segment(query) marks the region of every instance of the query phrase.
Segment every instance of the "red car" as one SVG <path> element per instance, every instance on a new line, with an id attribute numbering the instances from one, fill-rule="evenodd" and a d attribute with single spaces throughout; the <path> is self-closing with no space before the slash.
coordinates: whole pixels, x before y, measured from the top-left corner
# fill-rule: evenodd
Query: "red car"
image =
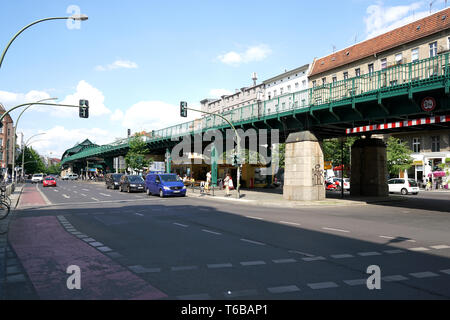
<path id="1" fill-rule="evenodd" d="M 43 187 L 52 186 L 56 187 L 56 181 L 54 177 L 48 176 L 49 177 L 45 177 L 43 181 Z"/>

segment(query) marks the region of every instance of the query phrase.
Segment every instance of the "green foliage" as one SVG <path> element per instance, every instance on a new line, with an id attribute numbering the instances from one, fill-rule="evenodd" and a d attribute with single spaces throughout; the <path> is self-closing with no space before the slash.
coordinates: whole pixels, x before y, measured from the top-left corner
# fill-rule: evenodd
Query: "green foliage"
<path id="1" fill-rule="evenodd" d="M 390 137 L 387 142 L 387 163 L 388 171 L 391 176 L 397 176 L 400 171 L 408 170 L 412 166 L 413 160 L 411 156 L 412 151 L 408 147 L 405 143 L 398 139 L 394 137 Z"/>
<path id="2" fill-rule="evenodd" d="M 350 164 L 351 147 L 358 138 L 356 137 L 348 137 L 344 139 L 343 152 L 343 160 L 342 162 L 341 142 L 337 139 L 332 139 L 324 140 L 322 144 L 322 148 L 324 156 L 324 161 L 331 161 L 334 166 L 344 164 Z"/>
<path id="3" fill-rule="evenodd" d="M 24 160 L 24 169 L 26 174 L 43 173 L 47 171 L 43 162 L 38 153 L 31 147 L 25 147 Z M 21 152 L 17 155 L 16 162 L 17 164 L 21 166 L 22 164 L 22 152 Z"/>
<path id="4" fill-rule="evenodd" d="M 143 140 L 141 135 L 136 135 L 130 139 L 129 144 L 129 150 L 125 158 L 126 166 L 135 170 L 142 170 L 149 167 L 153 161 L 152 159 L 147 159 L 145 155 L 149 153 L 146 142 Z"/>
<path id="5" fill-rule="evenodd" d="M 60 174 L 61 170 L 60 165 L 56 164 L 49 166 L 46 168 L 46 173 L 49 174 L 56 174 L 54 175 Z"/>

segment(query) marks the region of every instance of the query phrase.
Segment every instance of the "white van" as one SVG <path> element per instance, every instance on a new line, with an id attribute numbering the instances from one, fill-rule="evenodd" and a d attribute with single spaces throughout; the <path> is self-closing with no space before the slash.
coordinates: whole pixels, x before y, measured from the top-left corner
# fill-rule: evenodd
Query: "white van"
<path id="1" fill-rule="evenodd" d="M 43 173 L 39 173 L 37 174 L 33 174 L 31 181 L 33 183 L 38 183 L 43 182 L 44 176 L 44 174 Z"/>

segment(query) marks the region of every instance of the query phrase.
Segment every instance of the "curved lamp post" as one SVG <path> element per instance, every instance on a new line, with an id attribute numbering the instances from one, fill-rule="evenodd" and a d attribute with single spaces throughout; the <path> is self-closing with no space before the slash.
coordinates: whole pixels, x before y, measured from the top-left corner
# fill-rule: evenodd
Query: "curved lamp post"
<path id="1" fill-rule="evenodd" d="M 29 144 L 29 142 L 32 138 L 37 136 L 46 134 L 45 132 L 43 133 L 39 133 L 34 135 L 29 138 L 23 146 L 22 155 L 22 179 L 24 179 L 24 156 L 26 148 Z M 36 142 L 35 140 L 34 142 Z"/>
<path id="2" fill-rule="evenodd" d="M 15 168 L 15 160 L 16 140 L 16 132 L 19 121 L 23 113 L 35 103 L 32 103 L 22 110 L 17 119 L 14 127 L 13 128 L 13 142 L 12 166 L 14 181 L 17 182 L 17 174 Z M 50 98 L 46 99 L 43 99 L 38 101 L 38 103 L 41 102 L 52 100 L 57 100 L 57 98 Z"/>
<path id="3" fill-rule="evenodd" d="M 3 52 L 0 58 L 0 69 L 1 67 L 6 53 L 14 40 L 24 31 L 30 27 L 34 25 L 45 21 L 54 20 L 66 20 L 71 19 L 77 21 L 83 21 L 88 20 L 88 16 L 87 16 L 83 14 L 76 14 L 78 15 L 74 15 L 67 17 L 53 17 L 41 19 L 33 22 L 24 27 L 18 32 L 17 32 L 9 42 Z"/>

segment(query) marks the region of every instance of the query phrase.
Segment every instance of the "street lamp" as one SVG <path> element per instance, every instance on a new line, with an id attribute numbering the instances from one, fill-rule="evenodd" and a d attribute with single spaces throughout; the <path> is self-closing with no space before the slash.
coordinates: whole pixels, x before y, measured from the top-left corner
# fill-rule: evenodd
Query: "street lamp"
<path id="1" fill-rule="evenodd" d="M 12 166 L 14 182 L 16 183 L 17 181 L 17 175 L 15 169 L 15 164 L 16 136 L 16 132 L 19 121 L 23 113 L 35 103 L 32 103 L 25 108 L 22 111 L 19 115 L 13 128 L 13 142 Z M 57 100 L 57 98 L 46 98 L 48 99 L 44 99 L 37 101 L 38 103 L 41 102 L 52 100 Z"/>
<path id="2" fill-rule="evenodd" d="M 9 42 L 3 52 L 0 59 L 0 68 L 1 68 L 5 55 L 14 40 L 24 31 L 30 27 L 41 22 L 52 20 L 66 20 L 71 19 L 75 21 L 83 21 L 88 20 L 88 16 L 83 14 L 77 14 L 67 17 L 54 17 L 46 18 L 35 21 L 24 27 L 18 32 L 17 32 Z"/>
<path id="3" fill-rule="evenodd" d="M 24 179 L 24 156 L 26 149 L 26 147 L 30 144 L 32 144 L 28 142 L 32 139 L 32 138 L 37 136 L 46 134 L 45 132 L 43 133 L 39 133 L 32 136 L 28 139 L 22 147 L 22 179 Z M 34 142 L 36 142 L 35 140 Z"/>

